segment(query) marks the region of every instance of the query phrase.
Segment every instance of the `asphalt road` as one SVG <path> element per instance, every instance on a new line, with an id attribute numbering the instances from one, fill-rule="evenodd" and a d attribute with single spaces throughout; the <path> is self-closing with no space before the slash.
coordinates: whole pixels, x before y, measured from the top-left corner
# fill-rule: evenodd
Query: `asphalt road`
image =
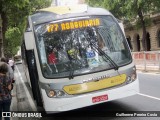
<path id="1" fill-rule="evenodd" d="M 148 73 L 138 72 L 138 75 L 140 83 L 140 93 L 137 95 L 120 99 L 105 103 L 93 106 L 83 108 L 72 111 L 56 114 L 46 115 L 39 119 L 44 120 L 73 120 L 83 120 L 81 119 L 86 120 L 92 119 L 99 120 L 129 120 L 160 120 L 160 117 L 143 117 L 148 113 L 156 116 L 156 114 L 160 116 L 160 73 L 154 73 L 146 72 Z M 12 104 L 12 110 L 15 111 L 35 111 L 35 105 L 33 101 L 32 100 L 32 94 L 29 88 L 29 86 L 23 72 L 22 65 L 20 64 L 16 66 L 18 68 L 15 72 L 15 77 L 17 81 L 16 81 L 13 94 L 16 94 L 16 97 L 13 97 Z M 124 117 L 123 113 L 126 114 L 130 114 L 131 111 L 131 114 L 138 113 L 140 117 Z M 35 118 L 23 118 L 19 117 L 20 120 L 21 119 L 31 119 L 35 120 Z M 113 117 L 109 117 L 114 114 L 115 116 Z M 18 118 L 11 118 L 14 119 L 18 119 Z"/>

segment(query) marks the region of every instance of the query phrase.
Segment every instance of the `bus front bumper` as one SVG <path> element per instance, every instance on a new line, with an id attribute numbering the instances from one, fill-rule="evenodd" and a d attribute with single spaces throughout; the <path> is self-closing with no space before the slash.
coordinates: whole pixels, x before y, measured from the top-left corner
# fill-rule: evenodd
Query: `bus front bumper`
<path id="1" fill-rule="evenodd" d="M 42 93 L 43 102 L 44 108 L 47 114 L 48 113 L 55 113 L 59 112 L 72 110 L 75 109 L 84 107 L 93 105 L 110 101 L 126 97 L 134 95 L 138 93 L 139 91 L 139 82 L 137 78 L 135 81 L 131 83 L 124 86 L 111 89 L 102 91 L 98 91 L 90 93 L 79 95 L 67 98 L 49 98 L 46 93 L 44 89 L 41 89 Z M 99 97 L 97 96 L 107 96 L 107 99 L 97 102 L 93 102 L 93 98 Z"/>

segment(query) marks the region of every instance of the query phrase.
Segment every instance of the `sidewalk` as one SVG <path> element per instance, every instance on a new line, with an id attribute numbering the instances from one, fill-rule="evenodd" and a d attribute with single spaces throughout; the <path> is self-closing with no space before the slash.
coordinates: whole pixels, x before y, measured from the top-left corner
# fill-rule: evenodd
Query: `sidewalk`
<path id="1" fill-rule="evenodd" d="M 17 90 L 16 81 L 15 81 L 13 89 L 11 94 L 14 95 L 12 97 L 11 108 L 10 106 L 10 111 L 14 111 L 12 112 L 18 111 L 17 104 Z M 15 118 L 11 118 L 11 120 L 19 120 L 19 118 L 17 117 L 13 117 Z M 15 79 L 16 80 L 17 80 L 16 76 Z"/>
<path id="2" fill-rule="evenodd" d="M 17 106 L 17 102 L 16 89 L 16 83 L 14 83 L 14 87 L 12 91 L 12 100 L 11 107 L 11 111 L 18 111 Z"/>
<path id="3" fill-rule="evenodd" d="M 14 87 L 12 91 L 12 100 L 10 110 L 12 112 L 21 112 L 19 113 L 28 112 L 26 111 L 31 112 L 33 111 L 31 106 L 30 106 L 28 102 L 29 102 L 27 98 L 27 94 L 26 96 L 25 91 L 23 84 L 21 82 L 20 77 L 22 76 L 19 76 L 18 72 L 15 72 L 14 75 L 15 80 Z M 14 117 L 11 117 L 11 120 L 27 120 L 25 119 L 29 120 L 27 119 L 32 120 L 37 120 L 37 118 L 31 117 L 30 118 L 20 117 L 16 116 L 16 113 Z"/>

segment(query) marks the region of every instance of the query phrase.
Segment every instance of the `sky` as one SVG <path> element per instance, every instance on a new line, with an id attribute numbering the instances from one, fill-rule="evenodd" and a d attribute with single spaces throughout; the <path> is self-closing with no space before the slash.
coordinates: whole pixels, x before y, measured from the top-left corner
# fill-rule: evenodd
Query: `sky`
<path id="1" fill-rule="evenodd" d="M 58 5 L 71 5 L 79 3 L 78 2 L 78 0 L 56 0 L 58 1 Z"/>

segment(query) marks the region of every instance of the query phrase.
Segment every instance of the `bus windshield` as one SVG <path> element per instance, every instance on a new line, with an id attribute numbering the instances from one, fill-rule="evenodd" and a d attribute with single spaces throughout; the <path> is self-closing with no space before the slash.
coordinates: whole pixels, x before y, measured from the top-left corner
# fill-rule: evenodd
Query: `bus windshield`
<path id="1" fill-rule="evenodd" d="M 115 67 L 109 60 L 107 56 L 119 67 L 131 63 L 131 55 L 129 49 L 122 31 L 120 27 L 116 21 L 110 16 L 89 16 L 91 17 L 79 18 L 73 18 L 65 20 L 54 21 L 47 23 L 37 25 L 34 27 L 35 31 L 36 39 L 36 43 L 39 56 L 39 60 L 41 64 L 42 74 L 43 72 L 44 77 L 49 78 L 58 78 L 76 76 L 84 74 L 88 74 L 102 71 L 112 69 Z"/>

